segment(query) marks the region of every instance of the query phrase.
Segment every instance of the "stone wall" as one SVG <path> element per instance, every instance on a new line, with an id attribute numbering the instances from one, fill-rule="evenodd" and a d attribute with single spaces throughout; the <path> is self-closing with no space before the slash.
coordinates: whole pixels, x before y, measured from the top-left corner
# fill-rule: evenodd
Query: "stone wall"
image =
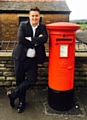
<path id="1" fill-rule="evenodd" d="M 7 52 L 7 55 L 1 55 L 0 53 L 0 87 L 5 87 L 7 88 L 14 87 L 16 83 L 15 82 L 14 69 L 13 60 L 11 56 L 11 53 L 10 56 Z M 75 81 L 75 86 L 87 86 L 87 57 L 83 57 L 85 56 L 81 57 L 77 56 L 75 58 L 75 77 L 74 75 Z M 38 86 L 47 85 L 48 79 L 48 58 L 45 63 L 43 64 L 45 65 L 38 65 L 38 76 L 37 78 L 38 80 L 36 85 Z M 6 54 L 5 52 L 4 54 Z"/>
<path id="2" fill-rule="evenodd" d="M 75 63 L 76 61 L 75 66 L 75 85 L 77 86 L 81 86 L 85 87 L 83 86 L 87 87 L 87 57 L 85 56 L 83 57 L 79 56 L 81 57 L 76 57 Z M 84 53 L 83 52 L 83 54 L 84 54 Z"/>
<path id="3" fill-rule="evenodd" d="M 12 57 L 11 56 L 11 52 L 9 55 L 8 51 L 6 56 L 5 54 L 7 53 L 1 53 L 0 56 L 0 87 L 8 87 L 8 88 L 16 85 L 15 78 L 14 69 L 14 65 Z M 37 80 L 38 78 L 37 85 L 42 85 L 43 83 L 43 85 L 47 84 L 48 74 L 47 70 L 48 72 L 48 62 L 47 61 L 42 65 L 38 65 L 38 75 Z"/>

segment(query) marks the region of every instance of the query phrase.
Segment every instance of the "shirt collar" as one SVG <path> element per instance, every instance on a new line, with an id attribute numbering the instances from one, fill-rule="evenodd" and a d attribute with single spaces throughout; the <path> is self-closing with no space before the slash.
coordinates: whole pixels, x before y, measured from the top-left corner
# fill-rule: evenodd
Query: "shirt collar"
<path id="1" fill-rule="evenodd" d="M 37 25 L 37 26 L 34 27 L 32 24 L 33 23 L 30 23 L 33 29 L 35 29 L 39 26 L 39 22 Z"/>

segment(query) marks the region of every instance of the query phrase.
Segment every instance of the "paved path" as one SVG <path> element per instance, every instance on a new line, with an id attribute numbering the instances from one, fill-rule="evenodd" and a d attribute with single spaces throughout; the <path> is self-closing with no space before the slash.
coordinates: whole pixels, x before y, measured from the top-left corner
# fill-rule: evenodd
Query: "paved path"
<path id="1" fill-rule="evenodd" d="M 32 89 L 27 91 L 27 102 L 25 111 L 22 113 L 17 113 L 16 108 L 12 109 L 9 104 L 9 100 L 7 96 L 6 95 L 6 90 L 0 88 L 0 120 L 87 120 L 87 90 L 75 90 L 75 105 L 70 111 L 66 111 L 62 112 L 54 110 L 51 108 L 49 106 L 47 102 L 47 87 L 43 88 Z M 17 99 L 15 103 L 17 106 L 18 101 Z"/>

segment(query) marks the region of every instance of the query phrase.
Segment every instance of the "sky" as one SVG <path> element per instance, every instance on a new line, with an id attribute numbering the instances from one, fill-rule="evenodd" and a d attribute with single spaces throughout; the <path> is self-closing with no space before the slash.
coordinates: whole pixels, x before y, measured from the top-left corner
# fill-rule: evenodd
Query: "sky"
<path id="1" fill-rule="evenodd" d="M 87 19 L 87 0 L 66 0 L 66 2 L 70 10 L 71 11 L 72 11 L 70 14 L 70 20 L 74 20 L 83 19 Z"/>

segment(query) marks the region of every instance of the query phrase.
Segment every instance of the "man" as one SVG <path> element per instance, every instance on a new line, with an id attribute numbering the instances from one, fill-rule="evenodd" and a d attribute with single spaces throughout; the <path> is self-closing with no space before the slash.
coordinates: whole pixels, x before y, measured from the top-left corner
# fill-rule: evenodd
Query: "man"
<path id="1" fill-rule="evenodd" d="M 17 112 L 20 113 L 24 110 L 25 106 L 26 98 L 26 90 L 28 89 L 36 83 L 37 77 L 37 64 L 40 63 L 42 64 L 44 62 L 45 56 L 45 50 L 44 43 L 48 42 L 47 41 L 48 36 L 47 32 L 46 27 L 44 24 L 40 23 L 40 11 L 36 6 L 35 8 L 31 8 L 29 14 L 29 21 L 21 22 L 18 31 L 18 43 L 14 49 L 12 55 L 14 59 L 14 64 L 16 80 L 17 87 L 12 91 L 7 93 L 7 94 L 9 98 L 11 107 L 14 107 L 14 102 L 16 98 L 19 98 L 19 103 L 17 108 Z M 25 72 L 27 76 L 27 77 L 26 81 L 25 79 Z"/>

